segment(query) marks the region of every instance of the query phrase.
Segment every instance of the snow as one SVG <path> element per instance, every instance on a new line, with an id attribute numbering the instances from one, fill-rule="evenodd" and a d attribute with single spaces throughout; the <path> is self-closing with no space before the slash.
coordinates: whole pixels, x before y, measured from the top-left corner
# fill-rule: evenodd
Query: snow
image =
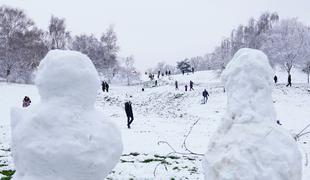
<path id="1" fill-rule="evenodd" d="M 200 120 L 193 129 L 187 140 L 187 147 L 197 153 L 204 153 L 212 135 L 216 130 L 226 112 L 227 97 L 220 82 L 219 73 L 215 71 L 201 71 L 186 75 L 175 75 L 161 78 L 163 85 L 158 87 L 146 88 L 144 92 L 141 91 L 142 85 L 132 86 L 123 86 L 110 84 L 110 93 L 103 93 L 98 89 L 95 106 L 96 110 L 103 112 L 106 117 L 115 123 L 120 130 L 124 146 L 124 150 L 119 162 L 106 179 L 200 179 L 204 179 L 202 164 L 203 156 L 195 156 L 172 154 L 178 158 L 167 158 L 164 163 L 157 168 L 155 177 L 153 173 L 156 166 L 160 163 L 161 158 L 172 151 L 167 145 L 158 145 L 157 141 L 168 141 L 178 152 L 184 152 L 182 145 L 185 135 L 195 121 Z M 287 73 L 278 70 L 276 74 L 281 82 L 274 87 L 272 96 L 278 119 L 283 125 L 281 126 L 292 134 L 296 134 L 309 123 L 310 111 L 310 100 L 309 85 L 302 82 L 306 82 L 306 75 L 292 73 L 293 87 L 285 87 Z M 42 102 L 35 86 L 29 85 L 0 83 L 0 175 L 2 170 L 15 170 L 10 150 L 10 108 L 16 106 L 21 107 L 23 98 L 26 94 L 32 99 L 31 108 Z M 303 180 L 310 180 L 310 167 L 305 157 L 310 153 L 310 135 L 305 135 L 298 141 L 303 157 Z M 132 96 L 133 108 L 135 119 L 130 130 L 126 126 L 127 117 L 123 108 L 127 93 Z M 195 83 L 194 87 L 195 91 L 185 92 L 180 84 L 180 91 L 175 91 L 174 86 L 175 79 L 185 84 L 191 80 Z M 202 103 L 202 92 L 206 88 L 210 95 L 207 105 Z M 99 120 L 105 122 L 105 117 Z M 144 80 L 148 80 L 146 75 Z"/>
<path id="2" fill-rule="evenodd" d="M 102 121 L 104 117 L 102 113 L 94 109 L 97 93 L 100 83 L 98 74 L 90 59 L 86 56 L 78 52 L 55 50 L 49 52 L 41 62 L 39 66 L 35 81 L 39 93 L 42 101 L 36 105 L 29 108 L 13 108 L 11 112 L 12 142 L 12 154 L 16 170 L 13 180 L 48 180 L 52 179 L 71 180 L 83 180 L 87 179 L 92 180 L 104 179 L 117 163 L 122 152 L 122 144 L 120 132 L 114 124 L 106 119 Z"/>
<path id="3" fill-rule="evenodd" d="M 210 141 L 204 164 L 205 179 L 216 180 L 263 180 L 267 179 L 280 180 L 301 180 L 302 176 L 302 157 L 297 144 L 289 133 L 276 125 L 276 115 L 272 98 L 272 83 L 273 71 L 269 64 L 267 56 L 262 51 L 244 48 L 238 51 L 231 60 L 222 74 L 222 80 L 227 92 L 227 113 L 223 118 L 221 124 Z"/>

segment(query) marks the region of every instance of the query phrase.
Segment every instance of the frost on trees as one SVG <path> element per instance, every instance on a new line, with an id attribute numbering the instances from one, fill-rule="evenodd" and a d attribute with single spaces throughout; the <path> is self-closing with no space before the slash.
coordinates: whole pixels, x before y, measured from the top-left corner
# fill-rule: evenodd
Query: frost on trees
<path id="1" fill-rule="evenodd" d="M 120 133 L 116 126 L 104 118 L 103 114 L 94 109 L 94 104 L 96 99 L 97 91 L 100 85 L 99 76 L 94 66 L 91 61 L 87 56 L 75 51 L 69 51 L 55 50 L 49 52 L 44 59 L 40 63 L 35 81 L 41 97 L 41 103 L 36 106 L 24 109 L 13 109 L 11 113 L 12 139 L 12 150 L 16 172 L 13 178 L 15 180 L 93 180 L 104 179 L 117 163 L 122 152 L 122 143 Z"/>
<path id="2" fill-rule="evenodd" d="M 222 74 L 222 80 L 225 86 L 227 93 L 227 112 L 225 117 L 223 117 L 221 126 L 217 130 L 210 141 L 203 165 L 205 175 L 205 179 L 212 180 L 301 180 L 302 168 L 302 161 L 300 152 L 295 141 L 289 134 L 276 124 L 276 115 L 273 104 L 271 92 L 272 92 L 272 82 L 273 72 L 269 64 L 268 59 L 264 53 L 258 50 L 248 49 L 241 49 L 235 55 Z"/>

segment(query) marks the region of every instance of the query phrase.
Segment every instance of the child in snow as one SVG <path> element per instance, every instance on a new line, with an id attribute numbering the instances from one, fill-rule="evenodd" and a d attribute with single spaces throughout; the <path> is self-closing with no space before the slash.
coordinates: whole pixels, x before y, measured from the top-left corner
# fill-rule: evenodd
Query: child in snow
<path id="1" fill-rule="evenodd" d="M 206 103 L 208 99 L 209 94 L 207 90 L 205 88 L 202 94 L 204 99 L 204 103 Z"/>
<path id="2" fill-rule="evenodd" d="M 28 107 L 31 103 L 31 101 L 29 97 L 27 96 L 25 96 L 23 100 L 23 107 Z"/>

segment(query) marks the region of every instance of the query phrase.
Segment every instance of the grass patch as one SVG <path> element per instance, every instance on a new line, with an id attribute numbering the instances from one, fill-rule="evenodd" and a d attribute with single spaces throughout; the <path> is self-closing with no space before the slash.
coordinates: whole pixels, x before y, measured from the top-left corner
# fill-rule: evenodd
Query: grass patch
<path id="1" fill-rule="evenodd" d="M 134 161 L 131 161 L 120 159 L 121 163 L 134 163 Z"/>
<path id="2" fill-rule="evenodd" d="M 15 170 L 2 170 L 1 172 L 0 170 L 0 174 L 4 175 L 6 177 L 2 177 L 1 180 L 10 180 L 15 172 Z"/>
<path id="3" fill-rule="evenodd" d="M 174 159 L 179 159 L 181 158 L 176 156 L 170 155 L 172 156 L 168 156 L 167 158 Z"/>
<path id="4" fill-rule="evenodd" d="M 143 163 L 147 163 L 156 162 L 160 162 L 164 160 L 151 158 L 150 159 L 146 159 L 140 162 Z"/>
<path id="5" fill-rule="evenodd" d="M 162 155 L 155 154 L 154 156 L 155 158 L 159 158 L 163 159 L 167 157 L 163 156 L 160 156 Z"/>
<path id="6" fill-rule="evenodd" d="M 132 152 L 128 154 L 124 154 L 121 156 L 137 156 L 141 154 L 137 152 Z"/>

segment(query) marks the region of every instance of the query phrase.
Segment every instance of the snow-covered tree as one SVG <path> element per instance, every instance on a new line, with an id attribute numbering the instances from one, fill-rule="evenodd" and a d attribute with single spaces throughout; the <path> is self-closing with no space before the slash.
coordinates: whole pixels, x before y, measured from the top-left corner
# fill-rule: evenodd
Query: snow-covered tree
<path id="1" fill-rule="evenodd" d="M 44 42 L 44 32 L 36 27 L 31 19 L 29 19 L 23 11 L 19 9 L 2 6 L 0 8 L 0 76 L 4 78 L 8 81 L 29 82 L 31 81 L 31 74 L 45 54 L 46 54 L 47 50 L 46 46 Z"/>
<path id="2" fill-rule="evenodd" d="M 182 72 L 186 72 L 184 73 L 188 72 L 191 72 L 191 68 L 190 64 L 189 59 L 185 59 L 185 60 L 177 62 L 177 68 Z"/>
<path id="3" fill-rule="evenodd" d="M 116 66 L 119 49 L 119 47 L 117 43 L 117 36 L 113 28 L 113 26 L 110 26 L 105 33 L 103 33 L 100 39 L 101 42 L 103 47 L 104 53 L 104 62 L 107 69 L 109 69 Z"/>
<path id="4" fill-rule="evenodd" d="M 304 48 L 306 41 L 307 36 L 306 33 L 308 32 L 306 27 L 295 18 L 293 19 L 282 20 L 278 25 L 274 26 L 268 39 L 264 44 L 261 49 L 267 54 L 272 64 L 279 64 L 285 69 L 288 74 L 291 74 L 291 70 L 294 66 L 298 66 L 302 62 L 306 52 Z"/>
<path id="5" fill-rule="evenodd" d="M 51 16 L 50 22 L 48 28 L 48 33 L 50 40 L 50 49 L 66 49 L 67 41 L 67 39 L 70 39 L 70 34 L 66 29 L 65 19 L 56 17 L 55 16 Z"/>
<path id="6" fill-rule="evenodd" d="M 124 59 L 124 67 L 122 68 L 124 73 L 125 73 L 127 82 L 127 85 L 131 85 L 132 82 L 139 79 L 140 74 L 139 73 L 135 68 L 134 65 L 134 58 L 133 56 L 129 56 Z"/>

